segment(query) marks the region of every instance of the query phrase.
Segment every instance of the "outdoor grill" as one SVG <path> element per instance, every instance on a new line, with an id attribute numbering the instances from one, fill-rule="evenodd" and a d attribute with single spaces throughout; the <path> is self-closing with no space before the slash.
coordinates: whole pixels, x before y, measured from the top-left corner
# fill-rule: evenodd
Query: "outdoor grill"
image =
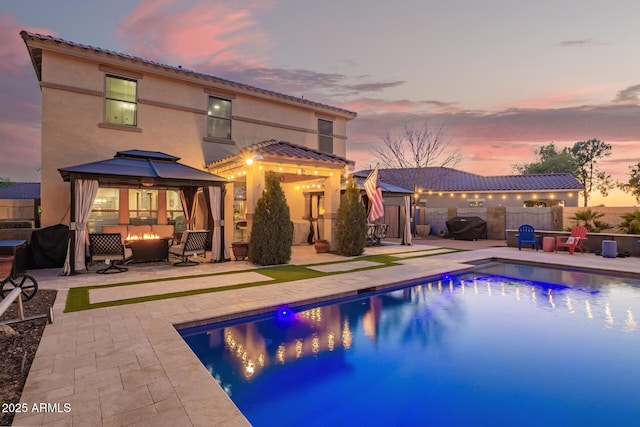
<path id="1" fill-rule="evenodd" d="M 447 228 L 450 237 L 461 240 L 477 240 L 486 236 L 486 221 L 479 217 L 455 217 L 446 221 Z"/>

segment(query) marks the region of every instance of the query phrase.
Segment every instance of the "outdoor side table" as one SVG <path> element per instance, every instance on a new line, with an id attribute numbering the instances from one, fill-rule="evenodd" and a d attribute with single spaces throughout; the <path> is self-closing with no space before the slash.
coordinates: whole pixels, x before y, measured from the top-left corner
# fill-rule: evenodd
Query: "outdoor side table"
<path id="1" fill-rule="evenodd" d="M 603 240 L 602 243 L 602 248 L 601 255 L 606 258 L 616 258 L 617 256 L 617 242 L 613 240 Z"/>
<path id="2" fill-rule="evenodd" d="M 555 239 L 554 237 L 546 236 L 548 237 L 543 237 L 543 243 L 542 241 L 543 251 L 546 252 L 553 252 L 554 250 L 555 243 Z"/>
<path id="3" fill-rule="evenodd" d="M 27 269 L 27 240 L 0 240 L 0 255 L 10 255 L 14 257 L 13 264 L 13 273 L 25 273 Z"/>

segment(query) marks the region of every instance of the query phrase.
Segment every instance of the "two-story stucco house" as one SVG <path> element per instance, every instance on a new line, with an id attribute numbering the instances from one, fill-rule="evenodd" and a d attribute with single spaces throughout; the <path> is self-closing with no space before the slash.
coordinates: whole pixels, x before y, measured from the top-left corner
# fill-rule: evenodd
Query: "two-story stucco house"
<path id="1" fill-rule="evenodd" d="M 294 221 L 303 221 L 314 213 L 309 212 L 310 189 L 321 195 L 325 238 L 331 239 L 332 223 L 339 204 L 340 174 L 354 163 L 345 159 L 347 139 L 347 122 L 355 118 L 355 112 L 243 84 L 129 55 L 67 41 L 56 37 L 21 31 L 21 35 L 29 52 L 42 93 L 42 157 L 41 161 L 42 227 L 69 221 L 70 195 L 69 184 L 62 179 L 58 169 L 108 159 L 116 153 L 137 150 L 163 153 L 180 158 L 181 163 L 205 171 L 208 165 L 210 171 L 228 180 L 224 206 L 226 219 L 234 218 L 241 227 L 226 227 L 227 242 L 237 239 L 237 233 L 251 218 L 267 170 L 280 173 Z M 100 185 L 89 222 L 89 230 L 98 230 L 104 224 L 152 223 L 180 225 L 182 210 L 178 193 L 171 188 L 150 185 Z M 285 141 L 287 150 L 276 153 L 264 150 L 266 141 Z M 245 162 L 245 157 L 256 161 L 251 165 Z"/>

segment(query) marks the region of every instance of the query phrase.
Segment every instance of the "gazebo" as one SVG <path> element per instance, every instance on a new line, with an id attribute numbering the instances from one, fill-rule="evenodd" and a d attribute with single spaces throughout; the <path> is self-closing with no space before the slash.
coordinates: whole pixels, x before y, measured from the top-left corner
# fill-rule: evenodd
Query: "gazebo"
<path id="1" fill-rule="evenodd" d="M 411 213 L 411 200 L 413 195 L 413 191 L 392 184 L 379 179 L 379 185 L 384 199 L 385 213 L 386 220 L 397 222 L 397 224 L 392 224 L 391 230 L 398 233 L 398 236 L 401 240 L 401 244 L 406 245 L 412 245 L 412 241 L 411 226 L 412 222 Z M 361 189 L 361 193 L 365 196 L 364 183 L 369 175 L 370 171 L 358 171 L 353 174 L 357 186 Z M 367 208 L 369 203 L 367 198 Z"/>
<path id="2" fill-rule="evenodd" d="M 221 262 L 229 259 L 228 250 L 224 237 L 224 190 L 227 180 L 216 175 L 179 163 L 180 158 L 160 152 L 137 150 L 119 151 L 110 159 L 58 169 L 64 181 L 70 182 L 70 240 L 62 275 L 70 275 L 85 268 L 85 245 L 87 237 L 87 223 L 99 187 L 150 188 L 175 189 L 179 190 L 188 230 L 193 230 L 196 194 L 201 187 L 210 201 L 209 208 L 213 222 L 212 227 L 212 247 L 211 262 Z"/>

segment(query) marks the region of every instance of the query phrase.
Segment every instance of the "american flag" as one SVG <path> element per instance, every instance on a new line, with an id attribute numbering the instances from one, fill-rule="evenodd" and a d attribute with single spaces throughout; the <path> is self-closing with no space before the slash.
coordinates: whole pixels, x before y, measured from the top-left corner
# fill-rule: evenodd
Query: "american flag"
<path id="1" fill-rule="evenodd" d="M 375 220 L 384 216 L 383 200 L 378 176 L 378 166 L 373 170 L 365 181 L 363 185 L 368 198 L 371 204 L 371 208 L 369 216 L 369 221 L 374 222 Z"/>

